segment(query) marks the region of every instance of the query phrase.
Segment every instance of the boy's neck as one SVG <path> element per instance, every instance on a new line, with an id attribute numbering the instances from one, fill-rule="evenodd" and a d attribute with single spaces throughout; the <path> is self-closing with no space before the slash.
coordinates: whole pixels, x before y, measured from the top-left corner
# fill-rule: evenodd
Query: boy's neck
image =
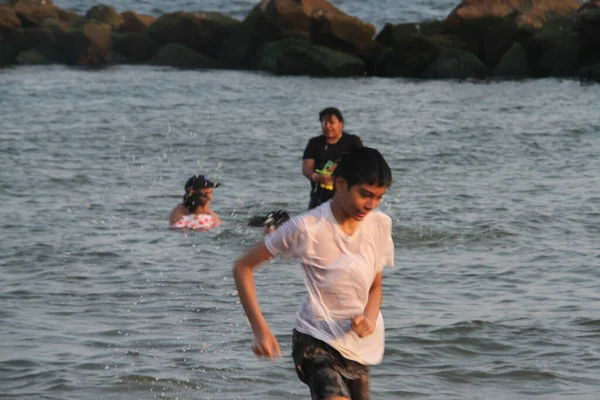
<path id="1" fill-rule="evenodd" d="M 345 234 L 350 235 L 354 232 L 360 223 L 360 221 L 358 221 L 345 212 L 339 203 L 334 197 L 330 204 L 331 212 L 339 226 Z"/>

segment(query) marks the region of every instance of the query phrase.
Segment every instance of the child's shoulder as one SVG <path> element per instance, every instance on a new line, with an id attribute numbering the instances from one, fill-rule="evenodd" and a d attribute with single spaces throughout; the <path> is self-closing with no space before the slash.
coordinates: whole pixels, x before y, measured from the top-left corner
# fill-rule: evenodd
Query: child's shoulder
<path id="1" fill-rule="evenodd" d="M 379 210 L 374 210 L 372 213 L 372 219 L 373 223 L 384 228 L 386 228 L 391 227 L 392 223 L 392 220 L 390 216 Z"/>

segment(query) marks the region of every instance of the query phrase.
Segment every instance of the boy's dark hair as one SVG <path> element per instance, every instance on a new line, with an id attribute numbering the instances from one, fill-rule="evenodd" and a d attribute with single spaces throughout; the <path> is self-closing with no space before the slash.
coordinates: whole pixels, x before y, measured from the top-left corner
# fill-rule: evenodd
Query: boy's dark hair
<path id="1" fill-rule="evenodd" d="M 340 177 L 344 179 L 347 183 L 349 188 L 357 184 L 364 184 L 373 185 L 381 187 L 389 187 L 392 183 L 392 174 L 389 166 L 380 152 L 373 148 L 365 147 L 361 147 L 350 150 L 350 152 L 343 154 L 337 166 L 333 172 L 333 178 Z"/>
<path id="2" fill-rule="evenodd" d="M 319 121 L 322 121 L 324 117 L 328 117 L 335 116 L 340 122 L 344 122 L 344 120 L 341 112 L 338 108 L 332 107 L 328 107 L 319 112 Z"/>
<path id="3" fill-rule="evenodd" d="M 183 203 L 190 213 L 194 213 L 198 207 L 203 207 L 206 203 L 209 197 L 205 193 L 201 192 L 187 192 L 183 197 Z"/>

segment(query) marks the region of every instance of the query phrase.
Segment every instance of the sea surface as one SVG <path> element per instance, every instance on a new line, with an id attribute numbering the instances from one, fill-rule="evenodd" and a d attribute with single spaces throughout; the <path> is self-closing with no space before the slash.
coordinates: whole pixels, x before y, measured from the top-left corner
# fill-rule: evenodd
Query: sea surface
<path id="1" fill-rule="evenodd" d="M 300 172 L 302 152 L 309 138 L 319 134 L 318 111 L 330 105 L 343 110 L 347 131 L 360 135 L 366 145 L 379 148 L 393 168 L 394 182 L 380 208 L 394 219 L 395 267 L 385 270 L 383 313 L 386 325 L 386 349 L 383 362 L 371 369 L 372 399 L 598 399 L 600 395 L 600 127 L 600 86 L 559 79 L 512 81 L 420 81 L 381 78 L 325 79 L 274 76 L 244 71 L 189 71 L 147 66 L 122 66 L 93 70 L 56 66 L 6 68 L 0 71 L 0 399 L 309 399 L 308 389 L 296 378 L 291 357 L 291 331 L 304 289 L 300 267 L 293 262 L 277 259 L 255 274 L 259 300 L 267 320 L 282 345 L 282 359 L 258 360 L 251 351 L 253 336 L 238 299 L 231 273 L 232 264 L 247 248 L 262 239 L 262 230 L 247 227 L 250 216 L 282 208 L 295 215 L 307 207 L 309 185 Z M 215 191 L 214 210 L 223 218 L 223 227 L 207 233 L 168 230 L 167 216 L 183 195 L 183 183 L 195 173 L 205 173 L 223 184 Z M 379 2 L 375 5 L 357 1 L 333 2 L 346 11 L 374 23 L 442 17 L 455 5 L 448 2 Z M 241 16 L 254 2 L 242 1 L 162 3 L 146 1 L 114 4 L 120 9 L 154 12 L 182 9 L 216 9 Z M 84 11 L 93 3 L 71 0 L 56 4 Z"/>

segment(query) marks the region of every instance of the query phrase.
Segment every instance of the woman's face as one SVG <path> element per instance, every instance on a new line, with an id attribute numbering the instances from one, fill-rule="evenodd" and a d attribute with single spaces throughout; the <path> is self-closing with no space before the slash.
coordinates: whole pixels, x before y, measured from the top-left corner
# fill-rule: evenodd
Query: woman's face
<path id="1" fill-rule="evenodd" d="M 212 201 L 213 197 L 213 189 L 211 188 L 203 188 L 198 191 L 201 193 L 202 197 L 206 198 L 207 203 L 209 203 Z"/>
<path id="2" fill-rule="evenodd" d="M 328 141 L 333 141 L 338 139 L 342 134 L 343 126 L 343 122 L 339 121 L 339 119 L 335 116 L 332 115 L 328 116 L 324 116 L 321 120 L 321 126 L 322 132 Z"/>

